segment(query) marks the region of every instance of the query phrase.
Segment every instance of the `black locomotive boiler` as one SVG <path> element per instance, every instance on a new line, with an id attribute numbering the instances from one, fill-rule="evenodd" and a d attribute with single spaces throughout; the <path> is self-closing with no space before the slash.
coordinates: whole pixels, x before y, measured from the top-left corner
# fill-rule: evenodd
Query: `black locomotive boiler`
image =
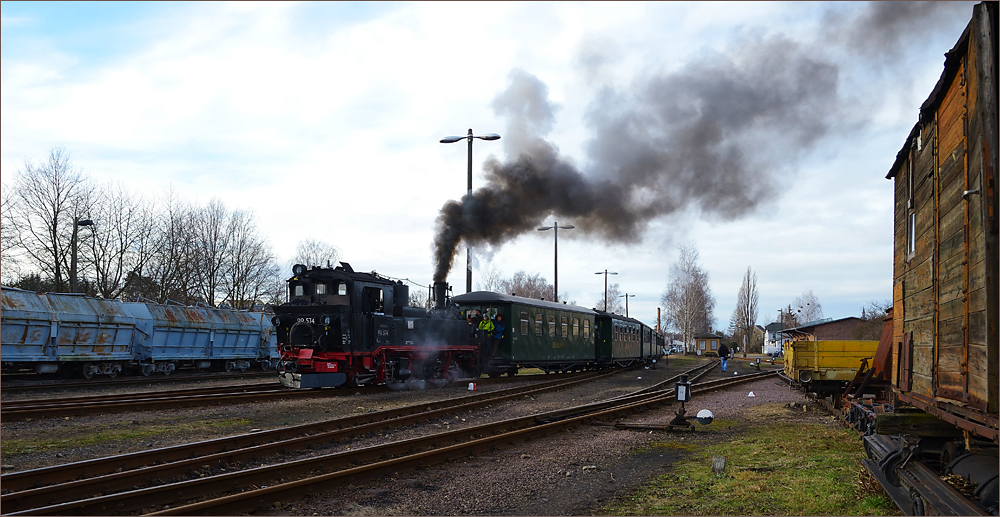
<path id="1" fill-rule="evenodd" d="M 309 388 L 368 385 L 401 382 L 410 379 L 445 380 L 481 375 L 477 363 L 479 347 L 471 342 L 468 322 L 446 303 L 447 283 L 435 284 L 436 307 L 429 309 L 409 307 L 409 286 L 374 273 L 355 272 L 349 264 L 342 262 L 337 268 L 299 265 L 293 267 L 294 276 L 287 281 L 289 301 L 274 308 L 273 324 L 276 328 L 280 359 L 278 371 L 282 385 L 295 388 Z"/>

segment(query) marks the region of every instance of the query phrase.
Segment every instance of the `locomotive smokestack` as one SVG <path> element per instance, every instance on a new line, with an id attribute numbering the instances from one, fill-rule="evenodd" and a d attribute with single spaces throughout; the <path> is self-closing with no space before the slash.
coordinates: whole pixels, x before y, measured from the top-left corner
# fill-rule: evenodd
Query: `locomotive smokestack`
<path id="1" fill-rule="evenodd" d="M 448 286 L 447 282 L 442 281 L 434 282 L 434 293 L 435 307 L 438 309 L 443 309 L 446 304 Z"/>

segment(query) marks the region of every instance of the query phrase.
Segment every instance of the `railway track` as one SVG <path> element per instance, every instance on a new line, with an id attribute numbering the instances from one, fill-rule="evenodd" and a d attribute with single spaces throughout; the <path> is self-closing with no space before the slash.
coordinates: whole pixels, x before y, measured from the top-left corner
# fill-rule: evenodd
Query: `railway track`
<path id="1" fill-rule="evenodd" d="M 130 376 L 105 379 L 78 380 L 58 379 L 37 379 L 38 374 L 3 374 L 7 377 L 0 383 L 0 390 L 8 392 L 39 391 L 64 389 L 110 387 L 121 387 L 138 385 L 163 384 L 209 380 L 230 380 L 244 378 L 276 377 L 274 369 L 264 371 L 221 373 L 175 373 L 169 376 L 159 375 L 146 377 Z"/>
<path id="2" fill-rule="evenodd" d="M 226 386 L 210 388 L 194 388 L 166 391 L 49 399 L 39 399 L 4 402 L 0 409 L 0 419 L 11 421 L 22 421 L 33 419 L 130 412 L 138 410 L 158 410 L 294 399 L 350 396 L 360 392 L 366 394 L 377 393 L 399 388 L 394 386 L 382 385 L 343 389 L 293 390 L 281 386 L 276 382 L 272 384 Z M 475 380 L 480 384 L 509 383 L 511 378 Z M 575 374 L 557 374 L 543 378 L 566 378 Z M 420 386 L 434 385 L 434 381 L 427 381 Z M 516 379 L 525 380 L 532 376 L 524 376 Z"/>
<path id="3" fill-rule="evenodd" d="M 296 451 L 396 427 L 439 418 L 515 398 L 534 395 L 615 374 L 611 373 L 555 380 L 532 385 L 317 423 L 78 463 L 5 475 L 0 479 L 6 492 L 0 498 L 4 515 L 117 514 L 157 510 L 168 513 L 231 514 L 294 498 L 342 481 L 356 482 L 386 473 L 443 462 L 555 432 L 598 419 L 612 418 L 656 404 L 672 396 L 672 378 L 651 390 L 606 401 L 365 448 L 232 472 L 236 464 L 283 452 Z M 734 379 L 694 385 L 695 392 L 733 384 Z M 714 362 L 689 372 L 695 376 L 709 372 Z M 735 380 L 741 382 L 757 379 L 762 375 L 748 375 Z M 189 505 L 183 504 L 206 497 L 214 498 Z"/>
<path id="4" fill-rule="evenodd" d="M 396 386 L 381 385 L 342 389 L 292 390 L 275 384 L 239 385 L 208 388 L 195 388 L 145 393 L 136 393 L 48 399 L 37 399 L 18 401 L 5 401 L 0 408 L 0 419 L 11 421 L 23 421 L 34 419 L 131 412 L 138 410 L 160 410 L 281 400 L 350 396 L 358 393 L 373 394 L 401 388 Z M 480 384 L 509 383 L 511 378 L 475 380 Z M 575 374 L 556 374 L 545 378 L 566 378 Z M 427 381 L 420 385 L 422 389 L 428 385 L 435 386 L 437 381 Z M 531 376 L 524 376 L 516 379 L 525 380 Z M 443 385 L 446 381 L 439 381 Z"/>

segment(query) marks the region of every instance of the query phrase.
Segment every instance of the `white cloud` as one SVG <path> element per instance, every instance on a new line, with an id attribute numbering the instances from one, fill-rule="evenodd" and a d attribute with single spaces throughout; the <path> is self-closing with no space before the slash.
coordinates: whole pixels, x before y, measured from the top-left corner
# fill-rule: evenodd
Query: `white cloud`
<path id="1" fill-rule="evenodd" d="M 28 158 L 41 158 L 52 145 L 66 145 L 78 164 L 100 180 L 120 179 L 140 190 L 156 194 L 173 185 L 185 198 L 201 202 L 218 196 L 230 207 L 253 208 L 281 258 L 290 257 L 298 240 L 315 237 L 336 244 L 355 268 L 429 282 L 434 222 L 441 204 L 465 194 L 465 144 L 441 145 L 437 139 L 473 128 L 478 132 L 503 132 L 505 122 L 494 115 L 489 102 L 505 87 L 510 69 L 522 68 L 545 82 L 560 109 L 550 138 L 571 159 L 583 163 L 589 133 L 583 118 L 595 93 L 603 87 L 626 88 L 645 75 L 677 69 L 705 48 L 725 49 L 734 28 L 762 27 L 794 37 L 809 36 L 826 5 L 803 3 L 587 3 L 429 2 L 404 5 L 250 3 L 186 4 L 155 18 L 139 18 L 126 25 L 135 44 L 95 58 L 52 35 L 27 49 L 7 44 L 30 19 L 4 15 L 0 166 L 6 179 Z M 560 234 L 560 289 L 586 307 L 603 295 L 603 282 L 594 271 L 617 268 L 623 291 L 636 294 L 629 312 L 651 323 L 678 243 L 693 240 L 712 276 L 720 326 L 727 323 L 740 278 L 748 264 L 758 272 L 763 307 L 776 308 L 811 287 L 831 311 L 887 296 L 891 273 L 891 190 L 882 178 L 941 68 L 934 60 L 906 77 L 915 84 L 879 112 L 868 132 L 835 135 L 813 154 L 836 164 L 807 163 L 776 192 L 773 204 L 745 220 L 722 224 L 679 217 L 653 222 L 642 245 L 612 248 L 578 236 Z M 494 253 L 491 259 L 508 275 L 522 269 L 552 278 L 552 237 L 527 234 Z M 502 155 L 502 143 L 476 142 L 474 152 L 474 183 L 482 185 L 481 164 L 489 154 Z M 458 293 L 464 290 L 464 256 L 449 278 Z M 924 61 L 948 49 L 934 48 L 915 59 Z M 959 34 L 943 36 L 949 49 Z M 604 61 L 586 61 L 602 52 Z"/>

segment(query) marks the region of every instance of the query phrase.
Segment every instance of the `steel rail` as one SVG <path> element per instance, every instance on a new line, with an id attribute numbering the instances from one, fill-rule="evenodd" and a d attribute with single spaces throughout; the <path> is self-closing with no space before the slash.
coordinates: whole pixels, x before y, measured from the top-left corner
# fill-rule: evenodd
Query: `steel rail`
<path id="1" fill-rule="evenodd" d="M 153 501 L 162 501 L 171 496 L 175 500 L 189 500 L 243 488 L 285 479 L 331 472 L 365 462 L 378 462 L 400 454 L 411 454 L 421 449 L 447 447 L 451 444 L 490 439 L 483 437 L 498 433 L 508 433 L 527 428 L 544 428 L 564 422 L 574 422 L 589 415 L 601 415 L 610 411 L 629 412 L 671 396 L 672 390 L 665 390 L 660 392 L 634 395 L 628 399 L 620 399 L 611 405 L 619 409 L 609 409 L 607 403 L 598 403 L 570 409 L 576 413 L 584 412 L 583 415 L 568 417 L 566 412 L 530 416 L 459 430 L 353 451 L 349 451 L 303 460 L 163 486 L 27 511 L 19 514 L 59 514 L 63 513 L 106 514 L 112 512 L 147 510 Z M 746 382 L 759 376 L 747 376 L 738 380 L 726 379 L 700 385 L 699 391 L 740 382 Z"/>
<path id="2" fill-rule="evenodd" d="M 147 392 L 70 397 L 8 401 L 4 401 L 0 414 L 6 413 L 7 411 L 28 409 L 36 407 L 43 408 L 49 408 L 70 405 L 117 402 L 128 401 L 133 402 L 145 398 L 154 398 L 208 395 L 253 391 L 265 391 L 278 389 L 280 385 L 276 382 L 272 384 L 254 384 L 199 388 L 189 388 L 178 390 L 171 390 Z"/>
<path id="3" fill-rule="evenodd" d="M 113 388 L 139 384 L 155 384 L 185 382 L 195 382 L 207 380 L 229 380 L 245 378 L 272 377 L 276 375 L 274 371 L 248 371 L 241 372 L 219 373 L 175 373 L 169 376 L 160 374 L 148 377 L 142 376 L 125 376 L 108 379 L 94 379 L 82 381 L 68 380 L 49 381 L 34 379 L 17 380 L 0 382 L 0 390 L 6 391 L 53 390 L 67 388 L 102 388 L 109 387 Z M 35 376 L 39 374 L 23 374 L 27 376 Z"/>
<path id="4" fill-rule="evenodd" d="M 498 435 L 477 438 L 469 434 L 470 441 L 455 438 L 458 433 L 470 433 L 474 428 L 435 435 L 424 439 L 437 438 L 444 443 L 449 438 L 457 443 L 432 450 L 420 452 L 367 465 L 311 477 L 264 488 L 259 488 L 182 506 L 168 508 L 146 515 L 229 515 L 269 507 L 276 501 L 297 498 L 324 490 L 337 483 L 356 483 L 403 470 L 425 467 L 515 444 L 565 431 L 585 423 L 598 421 L 603 418 L 615 418 L 646 409 L 651 405 L 661 403 L 673 397 L 673 388 L 659 392 L 637 395 L 634 400 L 620 399 L 618 405 L 559 420 L 513 429 Z M 707 382 L 698 387 L 692 386 L 692 392 L 702 393 L 772 376 L 772 372 L 763 372 L 732 379 L 725 379 Z M 525 423 L 542 415 L 536 415 L 490 425 L 495 428 L 503 424 L 515 427 L 520 423 Z"/>
<path id="5" fill-rule="evenodd" d="M 477 408 L 511 398 L 558 389 L 620 373 L 608 372 L 602 374 L 556 379 L 530 385 L 369 413 L 308 424 L 123 455 L 4 475 L 0 477 L 4 490 L 15 492 L 0 496 L 0 509 L 2 513 L 68 500 L 73 497 L 139 486 L 134 478 L 136 469 L 141 469 L 144 478 L 167 479 L 207 466 L 211 468 L 323 443 L 329 443 L 391 427 L 405 425 Z M 80 472 L 85 472 L 88 478 L 78 479 Z"/>
<path id="6" fill-rule="evenodd" d="M 253 385 L 229 387 L 232 391 L 227 393 L 226 386 L 213 393 L 213 389 L 190 389 L 142 394 L 130 394 L 113 396 L 77 397 L 70 399 L 51 399 L 13 402 L 8 406 L 6 402 L 0 409 L 0 418 L 10 421 L 44 418 L 129 412 L 137 410 L 170 409 L 285 399 L 350 396 L 358 392 L 373 393 L 388 391 L 394 388 L 389 385 L 365 386 L 346 389 L 313 389 L 293 390 L 276 385 L 257 388 L 248 388 Z M 490 379 L 467 379 L 480 384 L 495 384 L 498 380 Z M 523 376 L 512 380 L 530 380 L 531 376 Z M 512 378 L 505 378 L 498 383 L 511 382 Z M 576 374 L 569 374 L 558 378 L 569 378 Z M 465 378 L 452 382 L 466 382 Z"/>

